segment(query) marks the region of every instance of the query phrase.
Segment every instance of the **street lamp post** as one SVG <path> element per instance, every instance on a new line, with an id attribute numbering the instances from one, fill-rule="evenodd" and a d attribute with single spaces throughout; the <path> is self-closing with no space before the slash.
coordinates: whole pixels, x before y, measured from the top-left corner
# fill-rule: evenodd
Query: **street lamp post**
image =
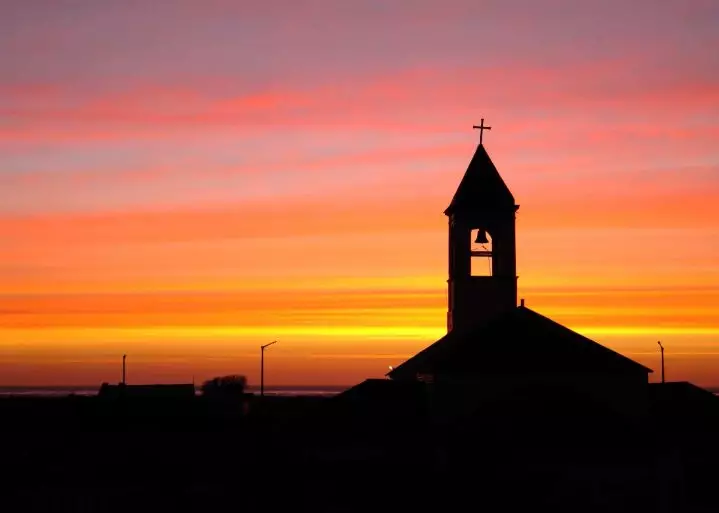
<path id="1" fill-rule="evenodd" d="M 661 343 L 661 341 L 657 341 L 660 348 L 661 356 L 661 383 L 665 383 L 665 375 L 664 352 L 664 348 Z"/>
<path id="2" fill-rule="evenodd" d="M 260 384 L 261 388 L 260 393 L 261 397 L 264 397 L 264 352 L 266 348 L 279 342 L 275 340 L 267 344 L 261 346 L 261 377 Z"/>

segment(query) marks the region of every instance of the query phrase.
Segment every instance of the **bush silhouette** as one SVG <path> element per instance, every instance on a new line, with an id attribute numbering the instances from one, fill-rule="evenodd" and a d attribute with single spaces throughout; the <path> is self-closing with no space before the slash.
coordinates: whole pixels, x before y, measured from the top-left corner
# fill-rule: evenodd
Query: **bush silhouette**
<path id="1" fill-rule="evenodd" d="M 227 375 L 218 377 L 205 381 L 202 385 L 201 390 L 203 395 L 212 398 L 230 398 L 234 397 L 239 398 L 243 396 L 247 383 L 247 378 L 243 375 Z"/>

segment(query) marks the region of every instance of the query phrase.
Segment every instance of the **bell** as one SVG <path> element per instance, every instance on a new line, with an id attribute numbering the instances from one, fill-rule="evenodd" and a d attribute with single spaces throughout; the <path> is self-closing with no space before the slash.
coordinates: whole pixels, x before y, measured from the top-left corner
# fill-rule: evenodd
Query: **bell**
<path id="1" fill-rule="evenodd" d="M 486 232 L 484 228 L 480 228 L 477 233 L 477 234 L 476 238 L 474 242 L 477 244 L 485 244 L 489 242 L 487 238 Z"/>

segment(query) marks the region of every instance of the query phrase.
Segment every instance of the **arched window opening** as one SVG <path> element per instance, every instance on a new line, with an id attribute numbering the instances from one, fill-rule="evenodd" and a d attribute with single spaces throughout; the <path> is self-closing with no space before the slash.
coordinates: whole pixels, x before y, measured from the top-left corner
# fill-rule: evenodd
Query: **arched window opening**
<path id="1" fill-rule="evenodd" d="M 471 231 L 470 236 L 470 247 L 471 261 L 470 272 L 472 276 L 492 276 L 492 239 L 490 234 L 483 228 L 479 228 Z"/>

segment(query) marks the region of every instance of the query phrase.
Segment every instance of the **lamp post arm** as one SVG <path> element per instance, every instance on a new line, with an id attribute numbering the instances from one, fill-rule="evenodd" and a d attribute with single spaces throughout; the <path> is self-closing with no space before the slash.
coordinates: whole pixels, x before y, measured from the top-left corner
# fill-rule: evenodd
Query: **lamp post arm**
<path id="1" fill-rule="evenodd" d="M 260 346 L 261 350 L 261 367 L 260 386 L 261 390 L 260 391 L 260 396 L 264 398 L 264 353 L 266 348 L 278 342 L 279 341 L 275 340 L 267 344 Z"/>

